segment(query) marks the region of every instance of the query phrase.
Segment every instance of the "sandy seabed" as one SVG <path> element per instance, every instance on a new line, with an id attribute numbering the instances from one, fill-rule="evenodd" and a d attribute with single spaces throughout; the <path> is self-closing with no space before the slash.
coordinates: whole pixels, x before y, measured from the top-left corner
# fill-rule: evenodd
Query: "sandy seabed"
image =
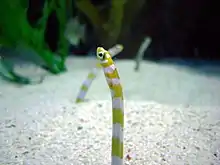
<path id="1" fill-rule="evenodd" d="M 90 101 L 80 104 L 75 104 L 74 102 L 81 84 L 95 63 L 95 59 L 69 58 L 67 62 L 68 72 L 58 76 L 53 76 L 34 66 L 27 64 L 23 64 L 15 69 L 25 75 L 36 75 L 48 74 L 43 84 L 37 85 L 20 87 L 2 81 L 0 88 L 0 165 L 95 165 L 105 165 L 110 164 L 111 152 L 111 118 L 112 114 L 111 109 L 110 95 L 102 71 L 99 75 L 90 89 L 87 97 Z M 124 88 L 125 100 L 125 132 L 124 143 L 125 147 L 124 152 L 133 158 L 129 161 L 125 159 L 125 164 L 134 165 L 220 165 L 220 105 L 220 78 L 194 73 L 185 69 L 172 66 L 155 64 L 148 62 L 143 63 L 141 67 L 141 71 L 137 73 L 132 70 L 134 66 L 133 61 L 117 61 L 116 64 L 118 66 Z"/>

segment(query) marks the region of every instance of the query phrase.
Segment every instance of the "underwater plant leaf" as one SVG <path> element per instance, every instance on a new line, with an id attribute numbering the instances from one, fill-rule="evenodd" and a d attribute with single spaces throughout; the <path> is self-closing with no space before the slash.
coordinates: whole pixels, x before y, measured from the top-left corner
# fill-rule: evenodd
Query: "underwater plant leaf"
<path id="1" fill-rule="evenodd" d="M 18 74 L 13 71 L 13 66 L 5 62 L 0 58 L 0 75 L 4 80 L 20 84 L 39 84 L 43 82 L 44 77 L 43 76 L 39 79 L 41 80 L 32 80 L 29 78 L 24 77 Z"/>
<path id="2" fill-rule="evenodd" d="M 44 56 L 47 57 L 48 64 L 51 64 L 47 66 L 49 66 L 51 72 L 56 74 L 60 73 L 60 70 L 58 64 L 59 63 L 58 56 L 57 58 L 54 54 L 53 56 L 52 53 L 48 51 L 45 51 L 45 52 Z"/>
<path id="3" fill-rule="evenodd" d="M 109 19 L 107 25 L 107 29 L 109 34 L 110 32 L 110 35 L 116 39 L 117 39 L 120 33 L 122 25 L 122 22 L 124 18 L 124 8 L 126 1 L 124 0 L 119 1 L 117 0 L 112 0 L 111 3 L 111 7 L 109 12 L 110 14 Z"/>
<path id="4" fill-rule="evenodd" d="M 21 44 L 25 47 L 30 48 L 35 50 L 37 54 L 45 63 L 49 69 L 50 73 L 55 73 L 62 72 L 65 68 L 65 58 L 67 57 L 68 43 L 64 39 L 64 30 L 66 22 L 66 10 L 65 1 L 58 1 L 59 4 L 56 7 L 54 0 L 45 2 L 43 10 L 43 15 L 37 23 L 38 27 L 34 28 L 29 24 L 27 17 L 27 12 L 28 0 L 16 0 L 14 1 L 5 1 L 1 2 L 0 9 L 0 44 L 11 47 L 16 47 L 16 45 Z M 62 55 L 61 59 L 55 60 L 53 53 L 49 49 L 46 42 L 44 40 L 44 34 L 48 17 L 50 13 L 54 8 L 57 12 L 59 10 L 58 14 L 60 25 L 60 39 L 61 45 L 58 49 L 58 53 Z M 55 64 L 51 63 L 55 62 Z"/>

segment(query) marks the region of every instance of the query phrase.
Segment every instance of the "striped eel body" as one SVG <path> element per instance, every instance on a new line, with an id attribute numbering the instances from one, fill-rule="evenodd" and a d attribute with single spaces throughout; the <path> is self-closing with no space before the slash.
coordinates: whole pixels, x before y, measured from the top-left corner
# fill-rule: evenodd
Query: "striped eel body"
<path id="1" fill-rule="evenodd" d="M 120 78 L 116 67 L 111 57 L 110 53 L 103 48 L 98 46 L 97 51 L 97 57 L 100 61 L 100 63 L 103 68 L 104 73 L 110 90 L 111 91 L 112 103 L 113 122 L 112 137 L 112 160 L 111 164 L 114 165 L 122 165 L 123 163 L 123 140 L 124 132 L 123 134 L 124 122 L 124 107 L 123 94 L 122 87 L 120 83 Z"/>
<path id="2" fill-rule="evenodd" d="M 98 72 L 102 67 L 99 62 L 98 64 L 97 62 L 96 67 L 93 68 L 91 72 L 90 71 L 86 79 L 81 86 L 75 102 L 77 103 L 84 102 L 85 100 L 86 95 L 93 81 L 96 77 Z M 123 50 L 123 46 L 119 44 L 116 45 L 108 50 L 109 52 L 112 56 L 112 57 L 118 54 Z"/>

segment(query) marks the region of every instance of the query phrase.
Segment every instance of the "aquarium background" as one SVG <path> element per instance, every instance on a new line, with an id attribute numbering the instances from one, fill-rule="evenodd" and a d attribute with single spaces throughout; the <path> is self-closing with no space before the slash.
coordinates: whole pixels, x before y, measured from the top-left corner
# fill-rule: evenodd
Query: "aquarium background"
<path id="1" fill-rule="evenodd" d="M 112 106 L 111 93 L 107 85 L 104 74 L 96 55 L 96 48 L 100 46 L 111 52 L 112 48 L 121 47 L 116 51 L 112 51 L 113 59 L 118 70 L 123 91 L 125 124 L 124 129 L 124 165 L 179 165 L 183 164 L 196 165 L 220 165 L 220 68 L 219 25 L 218 21 L 220 16 L 217 2 L 213 0 L 157 0 L 68 0 L 64 1 L 52 0 L 16 0 L 10 1 L 2 0 L 0 8 L 0 165 L 7 165 L 104 165 L 111 164 Z M 77 102 L 77 98 L 81 98 L 81 102 Z"/>

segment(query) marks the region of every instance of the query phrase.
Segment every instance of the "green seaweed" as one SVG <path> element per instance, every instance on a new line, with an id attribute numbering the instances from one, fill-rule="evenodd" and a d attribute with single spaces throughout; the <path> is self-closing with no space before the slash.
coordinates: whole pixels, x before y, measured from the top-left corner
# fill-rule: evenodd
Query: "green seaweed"
<path id="1" fill-rule="evenodd" d="M 27 19 L 27 0 L 16 0 L 12 1 L 2 0 L 0 7 L 0 44 L 4 46 L 8 46 L 13 48 L 20 44 L 21 44 L 36 51 L 38 55 L 42 58 L 50 72 L 56 74 L 66 71 L 65 61 L 68 53 L 68 42 L 65 38 L 64 35 L 66 20 L 66 1 L 46 0 L 43 9 L 43 15 L 37 23 L 37 27 L 33 28 L 29 23 Z M 56 53 L 60 55 L 57 58 L 54 54 L 48 47 L 44 39 L 44 34 L 46 26 L 48 15 L 54 10 L 55 10 L 58 18 L 60 27 L 58 49 Z"/>

